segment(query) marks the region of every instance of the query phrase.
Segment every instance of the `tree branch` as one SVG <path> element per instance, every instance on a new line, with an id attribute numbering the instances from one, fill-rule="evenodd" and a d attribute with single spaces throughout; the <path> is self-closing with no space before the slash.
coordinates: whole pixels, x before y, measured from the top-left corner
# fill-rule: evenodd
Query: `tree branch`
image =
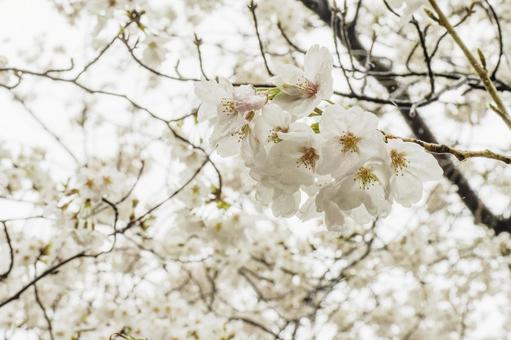
<path id="1" fill-rule="evenodd" d="M 467 179 L 448 157 L 444 155 L 435 155 L 444 171 L 444 176 L 457 186 L 457 191 L 458 195 L 473 215 L 476 223 L 482 223 L 494 230 L 496 234 L 506 231 L 511 231 L 511 218 L 505 218 L 500 216 L 496 216 L 480 199 L 476 192 L 471 187 Z M 355 24 L 347 25 L 347 31 L 345 35 L 340 37 L 342 42 L 352 50 L 352 54 L 359 64 L 364 65 L 368 65 L 370 72 L 378 72 L 372 76 L 391 94 L 399 88 L 399 82 L 394 78 L 377 74 L 392 72 L 392 68 L 382 63 L 379 58 L 370 57 L 368 52 L 359 39 Z M 421 116 L 416 110 L 414 106 L 408 107 L 399 106 L 398 108 L 402 116 L 416 137 L 427 143 L 439 144 L 435 136 Z M 328 27 L 332 21 L 332 13 L 328 5 L 328 0 L 298 0 L 315 13 Z M 396 99 L 409 101 L 410 97 L 404 90 Z M 371 58 L 370 63 L 365 63 L 368 56 Z M 346 36 L 346 40 L 342 39 Z"/>

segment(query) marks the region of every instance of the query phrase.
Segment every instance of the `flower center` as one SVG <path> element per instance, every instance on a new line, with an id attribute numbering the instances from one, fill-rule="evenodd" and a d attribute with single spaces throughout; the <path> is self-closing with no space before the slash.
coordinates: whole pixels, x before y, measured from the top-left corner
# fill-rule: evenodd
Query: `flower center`
<path id="1" fill-rule="evenodd" d="M 379 181 L 378 177 L 376 176 L 371 168 L 367 167 L 362 167 L 357 170 L 357 171 L 354 177 L 354 180 L 359 182 L 361 189 L 366 190 L 375 183 Z"/>
<path id="2" fill-rule="evenodd" d="M 219 106 L 219 111 L 223 113 L 229 114 L 233 114 L 236 113 L 235 103 L 234 100 L 228 98 L 224 98 L 220 101 Z"/>
<path id="3" fill-rule="evenodd" d="M 304 78 L 304 79 L 300 81 L 295 85 L 301 90 L 302 94 L 301 92 L 302 97 L 307 98 L 309 98 L 315 95 L 316 95 L 319 90 L 319 85 L 310 81 L 309 79 Z"/>
<path id="4" fill-rule="evenodd" d="M 238 135 L 238 142 L 240 142 L 246 138 L 249 134 L 251 130 L 249 125 L 247 124 L 242 125 L 240 129 L 231 134 L 234 136 L 234 135 Z"/>
<path id="5" fill-rule="evenodd" d="M 85 185 L 87 188 L 92 190 L 92 189 L 95 185 L 95 183 L 93 179 L 89 178 L 87 178 L 85 182 Z"/>
<path id="6" fill-rule="evenodd" d="M 345 133 L 339 137 L 339 143 L 341 144 L 343 153 L 355 152 L 359 153 L 359 149 L 358 144 L 362 138 L 357 136 L 356 136 L 350 132 Z"/>
<path id="7" fill-rule="evenodd" d="M 393 149 L 392 149 L 390 153 L 391 161 L 391 165 L 393 169 L 397 174 L 402 173 L 404 169 L 408 167 L 408 165 L 409 161 L 406 159 L 405 154 L 404 152 L 398 152 L 397 150 Z"/>
<path id="8" fill-rule="evenodd" d="M 278 135 L 279 132 L 287 133 L 288 132 L 288 128 L 287 127 L 281 128 L 283 127 L 276 127 L 270 131 L 270 135 L 268 137 L 268 141 L 273 141 L 274 143 L 278 143 L 282 141 L 282 140 Z"/>
<path id="9" fill-rule="evenodd" d="M 304 147 L 300 150 L 302 154 L 302 155 L 297 161 L 297 166 L 304 165 L 307 169 L 312 171 L 314 169 L 319 158 L 319 156 L 316 152 L 316 150 L 312 147 Z"/>
<path id="10" fill-rule="evenodd" d="M 103 183 L 106 187 L 107 186 L 111 185 L 113 181 L 112 180 L 110 176 L 103 176 Z"/>

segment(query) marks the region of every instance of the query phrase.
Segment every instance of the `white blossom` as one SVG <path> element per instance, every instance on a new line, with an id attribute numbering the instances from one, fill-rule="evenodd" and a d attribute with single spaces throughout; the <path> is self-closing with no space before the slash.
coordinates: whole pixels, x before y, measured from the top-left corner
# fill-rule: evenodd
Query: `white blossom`
<path id="1" fill-rule="evenodd" d="M 285 64 L 276 64 L 274 68 L 276 75 L 271 79 L 280 91 L 272 101 L 296 116 L 301 117 L 308 115 L 318 104 L 322 100 L 329 100 L 333 93 L 332 67 L 333 63 L 331 54 L 326 48 L 315 45 L 308 50 L 305 56 L 304 65 L 304 69 L 302 70 L 293 65 Z"/>
<path id="2" fill-rule="evenodd" d="M 322 149 L 323 156 L 320 163 L 318 171 L 321 174 L 330 174 L 334 177 L 339 177 L 343 175 L 352 168 L 374 157 L 381 157 L 385 149 L 383 135 L 377 130 L 378 120 L 374 114 L 364 111 L 358 107 L 354 107 L 347 110 L 338 105 L 332 105 L 325 110 L 322 116 L 319 126 L 324 141 Z"/>
<path id="3" fill-rule="evenodd" d="M 142 57 L 142 61 L 147 65 L 151 67 L 158 66 L 164 62 L 166 54 L 165 40 L 159 36 L 155 35 L 149 35 L 144 42 L 145 46 Z"/>
<path id="4" fill-rule="evenodd" d="M 244 85 L 237 87 L 232 86 L 226 79 L 221 78 L 218 83 L 214 81 L 202 81 L 195 84 L 195 92 L 201 101 L 201 106 L 199 110 L 199 120 L 211 120 L 214 127 L 213 131 L 210 137 L 210 144 L 217 147 L 219 154 L 223 156 L 230 156 L 239 152 L 239 144 L 246 139 L 251 132 L 252 126 L 252 122 L 257 110 L 261 109 L 267 100 L 265 95 L 257 94 L 254 88 L 248 85 Z"/>
<path id="5" fill-rule="evenodd" d="M 258 139 L 262 144 L 271 146 L 281 141 L 281 137 L 279 137 L 279 133 L 288 133 L 294 121 L 293 116 L 288 112 L 283 110 L 278 106 L 274 104 L 268 104 L 263 108 L 261 116 L 256 122 L 255 131 Z"/>
<path id="6" fill-rule="evenodd" d="M 414 143 L 395 140 L 390 140 L 387 145 L 387 148 L 391 162 L 390 191 L 390 197 L 407 208 L 421 199 L 423 192 L 423 182 L 441 180 L 443 172 L 435 158 L 420 146 Z"/>
<path id="7" fill-rule="evenodd" d="M 348 211 L 363 205 L 369 213 L 375 216 L 380 215 L 386 216 L 390 209 L 390 203 L 388 200 L 388 192 L 387 188 L 389 175 L 388 165 L 383 161 L 375 159 L 367 161 L 360 166 L 356 167 L 345 176 L 335 180 L 332 184 L 326 186 L 320 190 L 316 201 L 317 207 L 323 211 L 327 210 L 332 214 L 330 218 L 335 218 L 335 221 L 340 221 L 340 216 L 336 216 L 332 210 L 333 206 L 328 202 L 330 201 L 336 204 L 338 208 L 344 211 Z"/>
<path id="8" fill-rule="evenodd" d="M 319 140 L 308 125 L 296 123 L 291 130 L 285 132 L 281 131 L 276 133 L 276 137 L 280 139 L 270 150 L 267 154 L 263 150 L 259 155 L 255 166 L 251 172 L 252 177 L 259 181 L 264 185 L 268 187 L 280 189 L 290 193 L 297 191 L 301 185 L 312 185 L 314 172 L 316 171 L 320 156 Z"/>

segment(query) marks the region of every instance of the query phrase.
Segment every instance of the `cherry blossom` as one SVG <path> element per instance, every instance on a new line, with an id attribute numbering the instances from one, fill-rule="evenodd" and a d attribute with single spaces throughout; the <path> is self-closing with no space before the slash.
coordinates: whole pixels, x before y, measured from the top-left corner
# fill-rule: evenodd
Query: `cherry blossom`
<path id="1" fill-rule="evenodd" d="M 148 65 L 153 67 L 158 66 L 165 60 L 166 50 L 165 44 L 165 40 L 158 36 L 154 35 L 149 35 L 145 41 L 145 48 L 142 57 L 143 62 Z"/>
<path id="2" fill-rule="evenodd" d="M 268 104 L 263 108 L 261 116 L 257 121 L 255 128 L 258 140 L 264 145 L 271 146 L 283 140 L 279 135 L 281 133 L 288 133 L 294 121 L 293 115 L 283 110 L 278 106 L 274 104 Z"/>
<path id="3" fill-rule="evenodd" d="M 251 132 L 253 123 L 252 121 L 255 115 L 255 111 L 261 109 L 267 100 L 265 95 L 257 94 L 251 85 L 243 85 L 235 88 L 225 79 L 220 79 L 218 83 L 214 81 L 203 81 L 196 83 L 195 88 L 196 95 L 201 99 L 201 106 L 199 110 L 199 120 L 203 121 L 211 119 L 214 125 L 214 129 L 210 137 L 210 141 L 211 145 L 216 146 L 219 153 L 224 156 L 228 156 L 233 155 L 238 152 L 238 144 L 246 139 Z"/>
<path id="4" fill-rule="evenodd" d="M 324 111 L 319 124 L 320 130 L 324 140 L 322 149 L 323 157 L 320 163 L 318 171 L 319 174 L 330 174 L 334 177 L 339 177 L 343 175 L 352 168 L 365 161 L 374 157 L 378 157 L 384 153 L 384 142 L 382 134 L 377 130 L 378 124 L 378 119 L 374 114 L 364 111 L 358 107 L 354 107 L 347 110 L 339 105 L 331 105 Z"/>
<path id="5" fill-rule="evenodd" d="M 363 205 L 369 213 L 375 216 L 380 215 L 384 216 L 390 211 L 390 203 L 387 199 L 388 195 L 387 185 L 389 175 L 387 166 L 382 160 L 370 160 L 357 167 L 356 167 L 345 176 L 338 179 L 334 182 L 320 190 L 317 200 L 319 206 L 326 210 L 329 206 L 325 204 L 325 200 L 330 200 L 336 204 L 341 210 L 351 210 Z"/>
<path id="6" fill-rule="evenodd" d="M 264 151 L 260 153 L 258 163 L 252 170 L 251 175 L 267 187 L 278 188 L 288 192 L 294 192 L 298 190 L 301 185 L 311 185 L 313 180 L 313 175 L 317 168 L 320 157 L 320 151 L 318 138 L 306 124 L 295 124 L 294 129 L 286 132 L 277 132 L 277 137 L 282 140 L 273 145 L 267 155 Z"/>
<path id="7" fill-rule="evenodd" d="M 326 48 L 315 45 L 306 52 L 303 70 L 288 64 L 275 64 L 275 70 L 276 76 L 271 79 L 280 91 L 276 96 L 273 101 L 284 109 L 299 117 L 305 116 L 311 112 L 321 100 L 329 100 L 333 93 L 332 82 L 332 67 L 333 61 L 330 53 Z"/>
<path id="8" fill-rule="evenodd" d="M 442 177 L 443 172 L 435 158 L 430 154 L 426 153 L 423 148 L 414 143 L 404 142 L 397 140 L 390 140 L 387 145 L 387 148 L 391 162 L 391 167 L 392 171 L 389 182 L 390 184 L 390 197 L 402 205 L 408 207 L 421 199 L 423 192 L 423 183 L 430 181 L 439 181 Z"/>
<path id="9" fill-rule="evenodd" d="M 221 157 L 240 153 L 250 171 L 250 175 L 257 183 L 257 199 L 271 208 L 274 216 L 289 217 L 297 215 L 306 220 L 322 213 L 328 227 L 339 227 L 350 221 L 357 223 L 368 223 L 372 217 L 386 216 L 390 211 L 393 200 L 406 206 L 416 203 L 422 195 L 423 187 L 422 182 L 440 179 L 441 172 L 436 160 L 416 144 L 404 148 L 391 140 L 386 145 L 383 133 L 378 130 L 378 117 L 356 105 L 346 109 L 341 104 L 330 104 L 320 111 L 319 123 L 306 115 L 319 101 L 319 97 L 305 101 L 299 92 L 299 86 L 290 87 L 277 76 L 275 80 L 280 93 L 267 101 L 265 95 L 248 86 L 233 87 L 225 78 L 218 81 L 202 81 L 196 84 L 195 91 L 200 100 L 199 121 L 209 120 L 212 126 L 211 145 L 218 145 L 217 149 Z M 295 76 L 301 77 L 315 73 L 331 87 L 331 65 L 327 63 L 326 49 L 314 46 L 307 53 L 305 60 L 305 73 L 290 64 L 280 67 L 292 71 Z M 282 105 L 282 93 L 291 106 Z M 302 206 L 302 194 L 308 197 Z M 421 165 L 421 157 L 425 159 L 425 164 Z M 274 89 L 268 89 L 269 95 Z"/>

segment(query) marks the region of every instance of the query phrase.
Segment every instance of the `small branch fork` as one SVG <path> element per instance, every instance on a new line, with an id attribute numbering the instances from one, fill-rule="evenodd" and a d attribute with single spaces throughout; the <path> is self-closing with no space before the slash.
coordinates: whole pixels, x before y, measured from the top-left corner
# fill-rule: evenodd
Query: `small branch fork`
<path id="1" fill-rule="evenodd" d="M 511 117 L 506 106 L 502 100 L 493 82 L 492 82 L 490 74 L 486 67 L 486 62 L 484 56 L 480 50 L 478 50 L 479 60 L 476 58 L 466 45 L 448 19 L 438 4 L 436 0 L 428 0 L 433 9 L 435 14 L 428 11 L 427 12 L 430 17 L 447 30 L 448 34 L 452 37 L 454 41 L 460 48 L 468 61 L 481 80 L 486 90 L 495 102 L 495 105 L 490 106 L 502 119 L 511 130 Z"/>

